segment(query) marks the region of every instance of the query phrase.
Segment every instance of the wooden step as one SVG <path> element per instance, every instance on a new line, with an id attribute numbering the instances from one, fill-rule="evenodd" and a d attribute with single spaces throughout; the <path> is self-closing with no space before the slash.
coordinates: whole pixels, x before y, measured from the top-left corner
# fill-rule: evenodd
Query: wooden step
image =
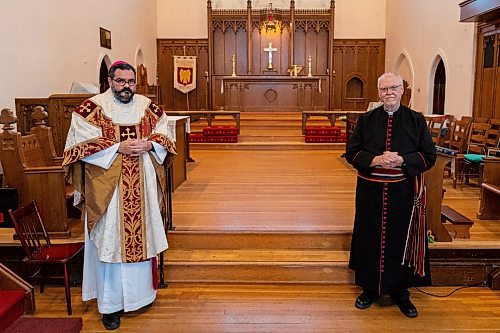
<path id="1" fill-rule="evenodd" d="M 190 149 L 195 150 L 326 150 L 334 150 L 345 151 L 345 143 L 308 143 L 295 141 L 285 142 L 271 142 L 249 142 L 227 143 L 190 143 Z"/>
<path id="2" fill-rule="evenodd" d="M 339 284 L 353 282 L 353 274 L 348 268 L 347 260 L 348 256 L 348 251 L 304 251 L 282 250 L 277 251 L 255 250 L 204 250 L 170 250 L 166 252 L 164 274 L 167 283 L 177 282 L 190 283 L 285 283 Z"/>
<path id="3" fill-rule="evenodd" d="M 194 250 L 198 249 L 213 250 L 220 250 L 224 249 L 228 250 L 245 249 L 258 250 L 256 249 L 269 250 L 283 249 L 292 250 L 331 250 L 329 251 L 347 250 L 350 248 L 351 236 L 351 230 L 346 230 L 315 232 L 282 232 L 274 231 L 270 232 L 260 231 L 256 232 L 252 231 L 179 231 L 175 230 L 168 233 L 169 250 Z"/>

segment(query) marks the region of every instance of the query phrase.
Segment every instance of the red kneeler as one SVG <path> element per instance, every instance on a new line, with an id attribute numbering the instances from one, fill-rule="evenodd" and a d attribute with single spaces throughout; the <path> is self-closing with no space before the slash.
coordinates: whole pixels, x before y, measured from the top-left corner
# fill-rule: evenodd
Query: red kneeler
<path id="1" fill-rule="evenodd" d="M 206 142 L 215 143 L 236 143 L 238 138 L 238 132 L 237 127 L 233 126 L 210 126 L 203 129 L 203 134 Z"/>
<path id="2" fill-rule="evenodd" d="M 321 136 L 337 136 L 341 134 L 341 130 L 339 127 L 331 126 L 307 126 L 305 130 L 305 135 L 308 136 L 316 135 Z"/>
<path id="3" fill-rule="evenodd" d="M 323 136 L 315 135 L 313 136 L 305 136 L 305 142 L 308 143 L 335 143 L 339 142 L 340 138 L 332 136 Z"/>
<path id="4" fill-rule="evenodd" d="M 238 131 L 236 127 L 234 126 L 208 126 L 210 127 L 205 127 L 203 130 L 203 134 L 207 136 L 236 136 L 238 135 Z"/>
<path id="5" fill-rule="evenodd" d="M 189 134 L 189 142 L 191 143 L 195 143 L 206 142 L 205 137 L 205 135 L 201 132 L 193 132 Z"/>
<path id="6" fill-rule="evenodd" d="M 340 128 L 335 126 L 307 126 L 305 129 L 305 143 L 336 143 L 345 142 L 345 134 L 342 134 Z"/>
<path id="7" fill-rule="evenodd" d="M 217 143 L 237 143 L 237 136 L 230 135 L 222 136 L 217 136 L 211 135 L 213 136 L 206 136 L 206 141 L 204 142 Z"/>

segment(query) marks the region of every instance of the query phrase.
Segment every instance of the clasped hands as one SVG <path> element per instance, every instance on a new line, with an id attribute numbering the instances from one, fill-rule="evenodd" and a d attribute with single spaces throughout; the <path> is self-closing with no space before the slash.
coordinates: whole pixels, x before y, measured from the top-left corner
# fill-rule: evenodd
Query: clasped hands
<path id="1" fill-rule="evenodd" d="M 118 149 L 118 152 L 124 154 L 129 155 L 133 157 L 137 157 L 151 150 L 152 148 L 152 143 L 149 141 L 145 139 L 129 139 L 121 142 Z"/>
<path id="2" fill-rule="evenodd" d="M 395 167 L 400 166 L 402 165 L 404 161 L 402 157 L 396 152 L 385 151 L 382 155 L 375 156 L 373 160 L 372 161 L 371 166 L 379 165 L 385 168 L 391 168 Z"/>

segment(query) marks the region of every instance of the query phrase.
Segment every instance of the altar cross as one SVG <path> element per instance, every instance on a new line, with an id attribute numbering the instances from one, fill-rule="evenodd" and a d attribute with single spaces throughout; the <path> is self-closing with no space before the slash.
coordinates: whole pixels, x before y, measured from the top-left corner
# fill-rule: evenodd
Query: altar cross
<path id="1" fill-rule="evenodd" d="M 267 70 L 273 70 L 274 68 L 272 62 L 272 53 L 277 51 L 277 48 L 273 48 L 272 46 L 272 42 L 269 42 L 268 47 L 263 49 L 265 50 L 264 51 L 268 52 L 268 63 Z"/>

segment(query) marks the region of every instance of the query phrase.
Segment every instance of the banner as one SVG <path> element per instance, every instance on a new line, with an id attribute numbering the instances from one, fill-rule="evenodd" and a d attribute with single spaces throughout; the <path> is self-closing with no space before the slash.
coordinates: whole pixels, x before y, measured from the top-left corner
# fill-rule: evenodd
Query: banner
<path id="1" fill-rule="evenodd" d="M 174 56 L 174 88 L 175 88 L 184 93 L 188 93 L 192 90 L 196 89 L 196 56 Z"/>

